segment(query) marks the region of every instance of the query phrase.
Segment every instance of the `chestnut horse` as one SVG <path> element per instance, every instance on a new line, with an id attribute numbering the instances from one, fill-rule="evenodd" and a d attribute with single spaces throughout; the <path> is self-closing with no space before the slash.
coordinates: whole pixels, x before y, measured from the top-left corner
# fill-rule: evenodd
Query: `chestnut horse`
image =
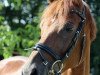
<path id="1" fill-rule="evenodd" d="M 94 19 L 91 14 L 88 6 L 84 1 L 80 0 L 49 0 L 49 4 L 45 10 L 42 17 L 40 25 L 41 31 L 41 38 L 34 48 L 35 52 L 34 50 L 29 57 L 29 58 L 18 56 L 3 60 L 0 63 L 0 75 L 61 75 L 89 75 L 90 73 L 90 48 L 91 42 L 95 39 L 96 35 L 96 27 Z"/>

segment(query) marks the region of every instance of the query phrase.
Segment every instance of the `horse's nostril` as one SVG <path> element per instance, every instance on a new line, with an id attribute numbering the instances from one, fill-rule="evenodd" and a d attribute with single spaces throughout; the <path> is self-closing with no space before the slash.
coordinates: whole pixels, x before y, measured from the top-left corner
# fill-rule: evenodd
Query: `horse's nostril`
<path id="1" fill-rule="evenodd" d="M 30 75 L 38 75 L 36 68 L 34 68 L 31 73 Z"/>

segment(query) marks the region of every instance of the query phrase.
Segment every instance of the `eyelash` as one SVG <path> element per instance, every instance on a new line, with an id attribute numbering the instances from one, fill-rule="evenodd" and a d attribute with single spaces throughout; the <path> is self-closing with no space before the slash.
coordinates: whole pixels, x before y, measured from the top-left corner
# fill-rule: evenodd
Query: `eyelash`
<path id="1" fill-rule="evenodd" d="M 69 32 L 73 31 L 73 28 L 70 28 L 66 27 L 66 31 Z"/>
<path id="2" fill-rule="evenodd" d="M 66 22 L 65 29 L 68 33 L 69 32 L 73 31 L 72 23 L 71 22 L 68 22 L 67 24 Z"/>

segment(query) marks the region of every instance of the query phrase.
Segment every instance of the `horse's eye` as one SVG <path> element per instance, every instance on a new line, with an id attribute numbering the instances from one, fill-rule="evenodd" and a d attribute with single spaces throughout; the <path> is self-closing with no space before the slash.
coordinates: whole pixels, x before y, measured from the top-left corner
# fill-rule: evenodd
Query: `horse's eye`
<path id="1" fill-rule="evenodd" d="M 74 27 L 72 26 L 74 26 L 73 23 L 74 22 L 68 21 L 65 25 L 65 30 L 68 32 L 70 32 L 74 30 Z"/>
<path id="2" fill-rule="evenodd" d="M 73 31 L 73 28 L 70 28 L 66 27 L 66 31 L 69 32 Z"/>

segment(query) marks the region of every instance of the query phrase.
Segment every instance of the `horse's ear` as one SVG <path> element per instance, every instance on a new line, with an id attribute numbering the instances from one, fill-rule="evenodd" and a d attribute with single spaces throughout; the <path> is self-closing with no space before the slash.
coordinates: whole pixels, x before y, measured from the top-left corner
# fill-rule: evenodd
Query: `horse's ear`
<path id="1" fill-rule="evenodd" d="M 51 3 L 56 0 L 46 0 L 49 2 L 47 3 Z"/>

